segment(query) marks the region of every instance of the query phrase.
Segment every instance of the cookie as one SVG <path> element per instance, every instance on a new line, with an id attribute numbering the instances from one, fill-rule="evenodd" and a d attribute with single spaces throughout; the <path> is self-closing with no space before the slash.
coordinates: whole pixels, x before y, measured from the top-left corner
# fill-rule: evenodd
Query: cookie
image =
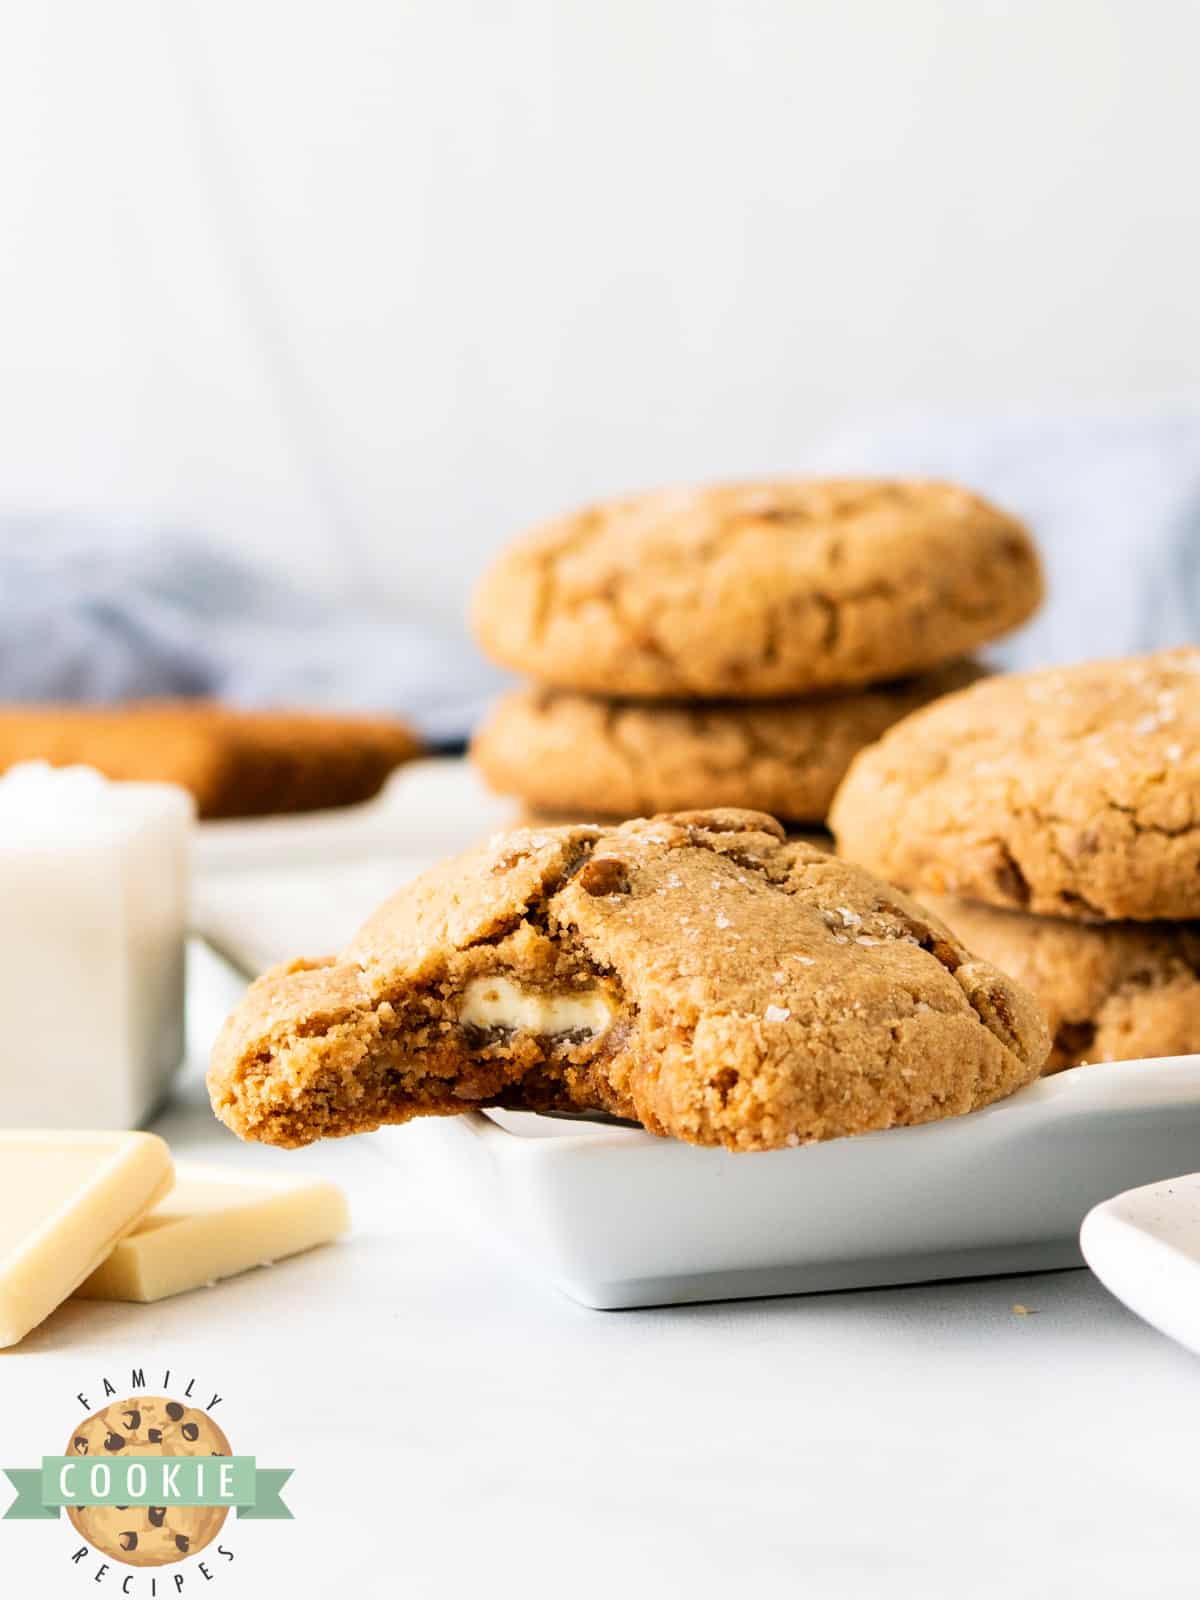
<path id="1" fill-rule="evenodd" d="M 1047 1016 L 1053 1042 L 1046 1072 L 1090 1062 L 1126 1060 L 1200 1052 L 1200 923 L 1115 923 L 1092 925 L 1010 911 L 949 897 L 935 897 L 925 902 L 978 954 L 1004 971 L 1035 995 Z"/>
<path id="2" fill-rule="evenodd" d="M 216 1043 L 207 1083 L 215 1113 L 242 1137 L 288 1146 L 480 1105 L 604 1110 L 695 1144 L 759 1151 L 956 1115 L 996 1100 L 1038 1075 L 1049 1043 L 1034 1000 L 994 968 L 973 958 L 938 921 L 875 877 L 802 843 L 787 841 L 775 819 L 743 810 L 665 815 L 608 828 L 580 826 L 511 832 L 418 878 L 381 908 L 340 956 L 278 968 L 255 983 Z"/>
<path id="3" fill-rule="evenodd" d="M 111 779 L 170 782 L 192 791 L 201 818 L 228 818 L 313 810 L 362 802 L 378 792 L 390 771 L 419 752 L 419 741 L 403 723 L 380 717 L 240 710 L 210 702 L 138 702 L 120 706 L 0 705 L 0 772 L 21 761 L 44 760 L 55 766 L 85 764 Z"/>
<path id="4" fill-rule="evenodd" d="M 821 822 L 853 756 L 898 720 L 932 700 L 977 680 L 983 669 L 962 660 L 913 680 L 836 696 L 761 702 L 659 703 L 615 701 L 538 687 L 519 690 L 502 701 L 473 739 L 472 756 L 492 788 L 548 813 L 593 813 L 626 819 L 671 810 L 730 806 L 758 810 L 792 821 Z"/>
<path id="5" fill-rule="evenodd" d="M 65 1455 L 110 1458 L 119 1453 L 150 1457 L 229 1456 L 232 1452 L 227 1437 L 205 1412 L 164 1397 L 137 1396 L 106 1406 L 75 1428 L 63 1451 Z M 86 1540 L 103 1554 L 131 1566 L 162 1565 L 196 1554 L 215 1539 L 227 1518 L 227 1506 L 71 1506 L 66 1507 L 69 1520 Z"/>
<path id="6" fill-rule="evenodd" d="M 596 694 L 644 698 L 776 698 L 898 679 L 958 657 L 1026 620 L 1041 602 L 1043 580 L 1034 546 L 1021 523 L 960 487 L 927 481 L 818 480 L 766 482 L 638 495 L 590 507 L 542 527 L 503 552 L 476 590 L 473 616 L 477 638 L 494 659 L 546 684 Z"/>
<path id="7" fill-rule="evenodd" d="M 624 821 L 634 819 L 583 812 L 567 813 L 540 812 L 526 807 L 518 810 L 513 816 L 511 827 L 543 830 L 547 828 L 583 823 L 609 828 Z M 813 825 L 799 826 L 788 824 L 785 829 L 785 836 L 790 841 L 800 841 L 828 854 L 836 854 L 833 838 L 824 828 Z"/>
<path id="8" fill-rule="evenodd" d="M 1014 909 L 1081 920 L 1186 920 L 1200 917 L 1200 650 L 1187 649 L 987 680 L 911 715 L 856 759 L 833 805 L 830 821 L 841 853 L 917 893 L 946 893 Z"/>

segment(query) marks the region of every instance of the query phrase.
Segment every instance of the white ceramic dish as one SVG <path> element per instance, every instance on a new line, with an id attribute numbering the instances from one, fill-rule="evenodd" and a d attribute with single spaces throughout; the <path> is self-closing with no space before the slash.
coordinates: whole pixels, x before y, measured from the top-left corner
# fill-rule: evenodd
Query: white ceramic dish
<path id="1" fill-rule="evenodd" d="M 1086 1261 L 1107 1288 L 1141 1318 L 1194 1352 L 1200 1354 L 1200 1172 L 1124 1192 L 1090 1210 L 1081 1228 L 1080 1243 Z"/>
<path id="2" fill-rule="evenodd" d="M 1040 1081 L 997 1105 L 961 1118 L 770 1154 L 738 1155 L 661 1140 L 626 1126 L 498 1112 L 472 1113 L 430 1125 L 419 1143 L 441 1166 L 452 1193 L 495 1222 L 539 1273 L 587 1307 L 612 1308 L 838 1289 L 1081 1265 L 1079 1225 L 1091 1207 L 1122 1190 L 1194 1164 L 1200 1145 L 1200 1056 L 1086 1066 Z M 398 1127 L 373 1136 L 385 1159 L 405 1164 L 417 1150 L 404 1142 L 416 1131 Z"/>
<path id="3" fill-rule="evenodd" d="M 469 763 L 458 758 L 430 757 L 406 764 L 393 773 L 378 796 L 366 803 L 326 811 L 235 820 L 207 821 L 197 824 L 193 855 L 198 874 L 225 874 L 279 867 L 303 868 L 377 855 L 413 855 L 435 860 L 465 849 L 486 834 L 512 821 L 516 803 L 490 795 Z"/>
<path id="4" fill-rule="evenodd" d="M 385 1158 L 407 1166 L 426 1159 L 446 1178 L 449 1196 L 492 1218 L 542 1275 L 585 1304 L 606 1307 L 808 1291 L 1080 1264 L 1078 1228 L 1088 1208 L 1120 1191 L 1193 1166 L 1200 1147 L 1200 1057 L 1085 1067 L 1038 1083 L 1001 1105 L 949 1122 L 764 1156 L 735 1156 L 662 1141 L 630 1127 L 501 1113 L 476 1114 L 381 1132 L 369 1141 Z M 336 949 L 385 896 L 432 861 L 466 847 L 507 820 L 512 804 L 487 795 L 465 761 L 432 759 L 404 767 L 371 805 L 318 816 L 200 825 L 192 926 L 231 960 L 237 972 L 206 953 L 203 969 L 220 977 L 215 1022 L 236 1000 L 245 980 L 279 959 Z M 196 1053 L 205 1055 L 212 1040 L 194 1028 Z"/>

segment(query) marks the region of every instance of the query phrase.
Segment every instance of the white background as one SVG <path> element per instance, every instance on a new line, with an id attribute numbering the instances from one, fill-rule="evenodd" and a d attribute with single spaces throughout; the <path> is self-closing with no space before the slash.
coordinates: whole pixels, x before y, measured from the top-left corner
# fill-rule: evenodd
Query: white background
<path id="1" fill-rule="evenodd" d="M 480 555 L 525 521 L 589 494 L 654 480 L 803 467 L 810 442 L 868 415 L 1153 407 L 1193 395 L 1200 362 L 1200 234 L 1195 177 L 1200 10 L 1185 0 L 545 0 L 343 0 L 323 4 L 260 0 L 40 0 L 6 7 L 0 57 L 0 513 L 54 509 L 198 530 L 343 589 L 379 589 L 415 609 L 455 614 Z M 221 1387 L 234 1446 L 294 1467 L 295 1524 L 235 1526 L 238 1570 L 186 1593 L 397 1596 L 714 1594 L 1161 1597 L 1196 1593 L 1196 1363 L 1124 1311 L 1087 1273 L 618 1315 L 585 1312 L 514 1269 L 485 1228 L 453 1219 L 419 1169 L 415 1128 L 413 1169 L 386 1167 L 349 1142 L 293 1159 L 349 1188 L 357 1222 L 342 1245 L 157 1308 L 66 1306 L 0 1368 L 0 1462 L 19 1465 L 57 1447 L 102 1373 L 156 1360 Z M 0 1588 L 52 1596 L 115 1593 L 68 1569 L 63 1527 L 4 1524 Z M 219 1135 L 196 1079 L 163 1125 L 179 1151 L 275 1165 Z M 375 1483 L 340 1476 L 338 1454 L 352 1447 Z"/>
<path id="2" fill-rule="evenodd" d="M 187 527 L 258 551 L 292 571 L 456 615 L 478 557 L 523 523 L 587 495 L 652 481 L 804 466 L 809 440 L 863 415 L 1156 405 L 1190 389 L 1200 371 L 1200 226 L 1193 166 L 1200 128 L 1200 9 L 1184 0 L 708 0 L 339 0 L 338 5 L 262 0 L 45 0 L 7 9 L 0 74 L 0 512 L 55 507 Z"/>

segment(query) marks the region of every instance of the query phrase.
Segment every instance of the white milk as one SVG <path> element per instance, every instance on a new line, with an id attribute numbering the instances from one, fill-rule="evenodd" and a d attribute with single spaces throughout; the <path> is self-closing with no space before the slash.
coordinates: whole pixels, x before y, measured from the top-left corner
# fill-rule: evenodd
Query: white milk
<path id="1" fill-rule="evenodd" d="M 125 1129 L 139 1125 L 158 1103 L 183 1055 L 184 958 L 189 881 L 189 841 L 194 809 L 190 794 L 167 784 L 109 782 L 91 769 L 30 763 L 11 768 L 0 780 L 0 1127 Z"/>

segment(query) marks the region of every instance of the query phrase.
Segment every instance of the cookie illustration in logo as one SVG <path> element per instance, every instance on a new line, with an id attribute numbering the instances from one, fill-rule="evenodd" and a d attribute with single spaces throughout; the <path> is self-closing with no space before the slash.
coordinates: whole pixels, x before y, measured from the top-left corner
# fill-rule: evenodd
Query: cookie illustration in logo
<path id="1" fill-rule="evenodd" d="M 78 1426 L 66 1443 L 64 1454 L 111 1459 L 123 1452 L 141 1456 L 231 1456 L 229 1440 L 205 1412 L 164 1397 L 138 1397 L 104 1407 Z M 228 1513 L 228 1506 L 127 1506 L 67 1506 L 67 1516 L 81 1535 L 101 1553 L 133 1566 L 155 1566 L 180 1561 L 200 1551 L 219 1534 Z"/>

